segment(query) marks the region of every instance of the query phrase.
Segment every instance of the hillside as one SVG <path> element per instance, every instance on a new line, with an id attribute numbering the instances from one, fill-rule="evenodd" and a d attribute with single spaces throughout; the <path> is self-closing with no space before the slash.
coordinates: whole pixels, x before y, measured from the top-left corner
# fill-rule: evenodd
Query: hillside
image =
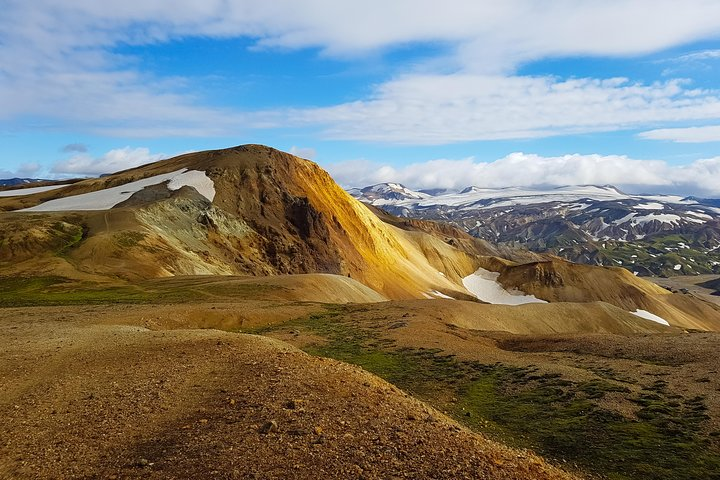
<path id="1" fill-rule="evenodd" d="M 0 435 L 4 440 L 0 446 L 0 478 L 289 478 L 386 478 L 410 475 L 414 478 L 475 479 L 478 471 L 492 479 L 543 479 L 572 478 L 530 452 L 510 449 L 469 431 L 448 417 L 357 367 L 308 355 L 281 342 L 262 337 L 208 330 L 153 331 L 126 324 L 103 324 L 90 319 L 102 319 L 93 309 L 83 307 L 63 311 L 63 323 L 46 318 L 48 311 L 16 311 L 0 325 L 4 345 L 0 353 L 0 416 Z"/>
<path id="2" fill-rule="evenodd" d="M 515 289 L 549 302 L 604 302 L 629 312 L 647 312 L 672 325 L 683 328 L 719 331 L 720 327 L 720 310 L 718 306 L 688 295 L 674 294 L 664 288 L 632 274 L 623 268 L 601 268 L 573 263 L 560 259 L 556 259 L 519 264 L 507 260 L 490 257 L 480 259 L 484 269 L 500 273 L 496 280 L 508 290 Z"/>
<path id="3" fill-rule="evenodd" d="M 0 199 L 0 209 L 23 211 L 2 213 L 4 241 L 0 243 L 0 260 L 10 272 L 56 271 L 75 277 L 100 276 L 133 280 L 173 275 L 218 274 L 240 274 L 261 275 L 322 272 L 349 276 L 392 298 L 416 298 L 429 291 L 438 290 L 464 295 L 460 280 L 477 266 L 472 256 L 428 234 L 406 231 L 383 222 L 347 194 L 316 164 L 266 147 L 251 145 L 230 149 L 190 154 L 97 179 L 85 180 L 63 188 Z"/>

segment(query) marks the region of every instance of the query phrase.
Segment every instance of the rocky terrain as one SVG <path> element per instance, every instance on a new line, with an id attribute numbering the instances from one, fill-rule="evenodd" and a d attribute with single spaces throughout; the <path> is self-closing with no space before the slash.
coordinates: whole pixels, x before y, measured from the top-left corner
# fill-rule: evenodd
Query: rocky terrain
<path id="1" fill-rule="evenodd" d="M 411 190 L 399 184 L 380 184 L 362 189 L 353 189 L 349 192 L 357 198 L 399 216 L 450 222 L 476 237 L 499 245 L 520 246 L 536 252 L 553 254 L 575 262 L 596 265 L 619 266 L 641 275 L 677 275 L 720 273 L 720 208 L 719 201 L 667 195 L 628 195 L 611 186 L 574 186 L 549 189 L 508 188 L 496 189 L 469 187 L 460 192 L 433 194 Z"/>

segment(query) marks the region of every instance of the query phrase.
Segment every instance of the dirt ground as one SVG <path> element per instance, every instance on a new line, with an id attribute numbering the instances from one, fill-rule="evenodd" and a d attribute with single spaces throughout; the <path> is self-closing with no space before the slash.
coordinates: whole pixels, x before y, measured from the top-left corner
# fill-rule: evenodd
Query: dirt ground
<path id="1" fill-rule="evenodd" d="M 509 449 L 473 433 L 438 412 L 358 367 L 307 355 L 285 343 L 263 337 L 209 330 L 150 330 L 138 324 L 138 319 L 164 317 L 171 307 L 143 306 L 92 306 L 0 309 L 0 466 L 0 478 L 499 478 L 571 478 L 527 451 Z"/>

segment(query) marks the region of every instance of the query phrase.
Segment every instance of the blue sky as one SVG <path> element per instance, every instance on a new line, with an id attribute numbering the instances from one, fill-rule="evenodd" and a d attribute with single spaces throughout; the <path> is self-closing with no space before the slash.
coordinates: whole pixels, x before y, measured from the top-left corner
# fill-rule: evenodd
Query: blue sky
<path id="1" fill-rule="evenodd" d="M 720 3 L 715 1 L 611 0 L 606 2 L 513 0 L 500 2 L 406 0 L 382 1 L 276 0 L 267 6 L 245 0 L 138 1 L 40 0 L 29 2 L 6 0 L 0 19 L 0 176 L 70 177 L 107 173 L 184 152 L 259 142 L 315 160 L 346 186 L 398 180 L 414 188 L 584 183 L 614 183 L 633 190 L 720 196 Z"/>

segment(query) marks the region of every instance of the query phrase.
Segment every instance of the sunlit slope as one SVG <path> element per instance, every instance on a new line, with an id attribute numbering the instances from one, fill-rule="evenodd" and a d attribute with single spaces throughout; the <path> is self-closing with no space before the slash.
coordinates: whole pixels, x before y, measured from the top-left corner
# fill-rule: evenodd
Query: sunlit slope
<path id="1" fill-rule="evenodd" d="M 326 172 L 312 162 L 266 147 L 250 145 L 223 150 L 193 153 L 100 178 L 82 181 L 60 189 L 0 201 L 0 209 L 43 208 L 44 203 L 90 193 L 108 196 L 108 189 L 123 190 L 139 183 L 145 186 L 109 209 L 87 211 L 10 212 L 2 214 L 4 240 L 0 258 L 11 271 L 76 271 L 76 276 L 94 275 L 131 280 L 178 275 L 272 275 L 322 272 L 348 276 L 391 298 L 421 298 L 432 290 L 458 296 L 466 295 L 459 280 L 477 267 L 473 256 L 423 232 L 409 232 L 383 222 L 336 184 Z M 190 186 L 172 189 L 172 181 L 154 183 L 180 171 L 207 176 L 212 182 L 213 198 Z M 23 233 L 9 224 L 33 225 L 33 231 Z"/>

